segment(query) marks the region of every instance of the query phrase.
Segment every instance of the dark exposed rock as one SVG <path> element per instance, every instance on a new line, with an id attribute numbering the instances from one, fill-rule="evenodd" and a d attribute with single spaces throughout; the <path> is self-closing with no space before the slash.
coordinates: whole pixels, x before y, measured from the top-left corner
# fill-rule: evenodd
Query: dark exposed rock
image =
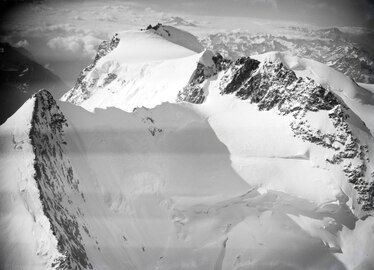
<path id="1" fill-rule="evenodd" d="M 357 201 L 365 212 L 374 210 L 374 181 L 367 182 L 364 177 L 367 173 L 366 163 L 368 159 L 367 145 L 362 145 L 352 132 L 347 120 L 349 118 L 348 109 L 333 93 L 310 79 L 298 78 L 295 73 L 287 68 L 280 62 L 273 63 L 269 62 L 263 63 L 261 67 L 254 69 L 256 65 L 248 58 L 241 58 L 235 62 L 224 76 L 221 86 L 221 94 L 232 94 L 256 104 L 260 110 L 266 110 L 277 109 L 281 115 L 291 114 L 294 119 L 290 126 L 295 136 L 301 139 L 334 151 L 332 156 L 325 161 L 337 165 L 343 163 L 347 180 L 357 192 Z M 331 133 L 325 133 L 311 126 L 305 116 L 307 112 L 322 111 L 328 111 L 329 119 L 337 132 Z M 352 160 L 355 160 L 355 166 L 351 165 Z"/>
<path id="2" fill-rule="evenodd" d="M 187 85 L 187 86 L 183 88 L 183 90 L 178 93 L 177 100 L 178 102 L 183 101 L 185 101 L 196 104 L 200 104 L 204 102 L 205 100 L 205 96 L 203 88 L 202 88 L 198 85 Z"/>
<path id="3" fill-rule="evenodd" d="M 152 24 L 148 25 L 148 27 L 144 30 L 153 30 L 157 31 L 162 25 L 161 23 L 158 23 L 154 26 L 150 25 Z"/>
<path id="4" fill-rule="evenodd" d="M 117 32 L 112 38 L 111 40 L 106 40 L 101 43 L 98 48 L 97 53 L 94 60 L 94 66 L 97 62 L 97 61 L 106 55 L 111 51 L 117 47 L 120 41 Z"/>
<path id="5" fill-rule="evenodd" d="M 216 75 L 219 72 L 228 68 L 231 61 L 223 58 L 220 54 L 212 55 L 213 66 L 207 66 L 199 62 L 187 85 L 178 93 L 177 100 L 179 102 L 184 101 L 192 103 L 199 104 L 203 103 L 205 99 L 205 93 L 203 87 L 200 85 L 209 78 Z"/>
<path id="6" fill-rule="evenodd" d="M 106 40 L 101 43 L 98 48 L 98 50 L 93 63 L 88 66 L 82 70 L 77 80 L 73 89 L 68 92 L 70 94 L 65 97 L 65 100 L 69 100 L 75 95 L 79 92 L 81 99 L 85 100 L 89 98 L 90 97 L 90 93 L 87 89 L 92 86 L 92 82 L 90 83 L 86 80 L 85 80 L 90 71 L 94 69 L 96 64 L 99 60 L 117 47 L 120 41 L 118 34 L 115 34 L 112 38 L 111 40 Z"/>
<path id="7" fill-rule="evenodd" d="M 92 269 L 87 256 L 80 230 L 76 213 L 81 211 L 70 211 L 63 206 L 72 201 L 69 194 L 76 194 L 80 197 L 79 181 L 75 176 L 69 160 L 65 157 L 64 150 L 65 142 L 63 136 L 63 128 L 67 125 L 66 120 L 50 93 L 45 90 L 41 90 L 35 96 L 35 105 L 31 124 L 32 126 L 29 134 L 35 157 L 34 161 L 35 177 L 40 196 L 40 200 L 43 206 L 43 211 L 50 223 L 51 229 L 57 240 L 58 244 L 57 248 L 62 256 L 58 257 L 52 265 L 58 269 Z"/>
<path id="8" fill-rule="evenodd" d="M 367 146 L 360 144 L 359 140 L 354 136 L 347 121 L 349 117 L 348 108 L 330 91 L 308 78 L 298 78 L 294 72 L 286 67 L 280 62 L 265 62 L 260 66 L 259 62 L 248 57 L 243 57 L 231 64 L 224 73 L 221 83 L 221 94 L 233 94 L 240 98 L 256 104 L 260 110 L 266 110 L 277 109 L 280 115 L 292 114 L 294 120 L 289 124 L 294 136 L 325 148 L 333 150 L 333 155 L 325 160 L 329 163 L 335 165 L 343 164 L 347 180 L 357 192 L 357 201 L 365 212 L 374 210 L 374 181 L 368 182 L 364 177 L 367 173 L 366 163 L 369 159 Z M 199 63 L 188 85 L 178 95 L 178 101 L 186 101 L 199 104 L 205 101 L 205 94 L 202 85 L 212 74 L 204 65 Z M 305 116 L 306 112 L 317 112 L 319 111 L 328 111 L 328 116 L 336 131 L 332 133 L 323 132 L 311 126 Z M 223 58 L 219 54 L 215 59 L 215 75 L 219 69 L 217 63 L 222 62 Z M 355 160 L 355 167 L 351 162 Z"/>
<path id="9" fill-rule="evenodd" d="M 117 76 L 117 75 L 113 73 L 108 73 L 104 79 L 103 87 L 109 84 L 118 77 Z"/>
<path id="10" fill-rule="evenodd" d="M 248 57 L 244 57 L 239 59 L 234 63 L 235 67 L 239 66 L 238 67 L 234 74 L 234 75 L 229 84 L 228 84 L 223 92 L 224 94 L 232 93 L 238 90 L 242 87 L 243 84 L 246 79 L 251 78 L 252 73 L 257 69 L 260 63 L 259 61 L 252 59 Z"/>

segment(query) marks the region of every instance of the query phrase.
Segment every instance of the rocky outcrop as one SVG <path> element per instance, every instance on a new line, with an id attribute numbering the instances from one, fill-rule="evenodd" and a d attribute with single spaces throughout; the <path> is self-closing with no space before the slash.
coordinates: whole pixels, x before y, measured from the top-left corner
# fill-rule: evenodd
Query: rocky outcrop
<path id="1" fill-rule="evenodd" d="M 64 127 L 67 125 L 66 120 L 50 93 L 45 90 L 41 90 L 34 96 L 35 100 L 35 105 L 32 118 L 31 129 L 29 135 L 35 156 L 34 165 L 35 173 L 34 177 L 38 187 L 40 195 L 40 200 L 43 206 L 43 211 L 50 223 L 52 231 L 58 242 L 58 250 L 62 255 L 56 259 L 51 268 L 56 269 L 88 269 L 92 268 L 88 260 L 81 233 L 78 218 L 80 211 L 78 202 L 83 203 L 84 199 L 83 195 L 79 189 L 79 182 L 69 161 L 64 152 L 66 142 L 64 140 Z"/>
<path id="2" fill-rule="evenodd" d="M 97 53 L 94 59 L 94 63 L 95 65 L 97 61 L 106 55 L 118 46 L 120 40 L 117 33 L 111 38 L 113 39 L 109 40 L 105 40 L 100 44 L 98 48 Z"/>
<path id="3" fill-rule="evenodd" d="M 362 144 L 354 135 L 348 122 L 351 111 L 330 91 L 308 78 L 300 78 L 296 76 L 295 72 L 284 66 L 281 61 L 273 62 L 261 62 L 247 57 L 243 57 L 232 63 L 227 67 L 223 68 L 223 73 L 220 83 L 220 94 L 235 94 L 239 99 L 247 100 L 257 105 L 259 110 L 276 110 L 281 115 L 291 115 L 293 119 L 290 123 L 290 127 L 295 137 L 311 143 L 331 150 L 331 156 L 326 158 L 326 162 L 335 166 L 340 166 L 345 175 L 347 182 L 352 185 L 356 193 L 356 201 L 364 211 L 374 211 L 374 178 L 367 169 L 367 163 L 369 159 L 368 146 Z M 211 76 L 209 76 L 204 65 L 199 64 L 189 83 L 178 95 L 179 101 L 185 101 L 200 104 L 206 99 L 203 86 Z M 306 118 L 308 112 L 327 111 L 328 118 L 334 128 L 334 132 L 325 132 L 313 126 Z M 214 75 L 220 70 L 216 67 Z"/>
<path id="4" fill-rule="evenodd" d="M 208 79 L 215 75 L 219 72 L 227 69 L 232 61 L 224 58 L 219 53 L 211 56 L 211 60 L 212 58 L 213 64 L 211 65 L 207 65 L 203 63 L 199 62 L 196 69 L 192 75 L 187 85 L 178 93 L 177 98 L 177 102 L 181 102 L 184 101 L 196 104 L 200 104 L 204 102 L 206 97 L 206 94 L 204 90 L 204 82 Z M 211 52 L 206 52 L 207 55 Z"/>
<path id="5" fill-rule="evenodd" d="M 110 52 L 117 47 L 120 41 L 118 34 L 115 34 L 111 40 L 106 40 L 101 43 L 98 48 L 97 53 L 94 59 L 94 62 L 82 70 L 76 82 L 75 86 L 62 97 L 62 100 L 71 102 L 77 104 L 89 98 L 90 96 L 90 91 L 87 90 L 94 85 L 90 80 L 86 79 L 87 75 L 94 69 L 96 64 L 101 58 L 105 56 Z M 79 96 L 79 99 L 76 100 L 72 98 L 74 96 Z M 113 78 L 113 75 L 108 79 Z M 112 74 L 115 75 L 117 74 Z"/>
<path id="6" fill-rule="evenodd" d="M 357 193 L 357 202 L 364 211 L 374 211 L 374 178 L 367 170 L 367 163 L 369 159 L 368 146 L 362 144 L 354 135 L 348 122 L 350 112 L 348 108 L 331 92 L 310 79 L 298 78 L 295 73 L 287 68 L 280 62 L 265 62 L 259 67 L 258 61 L 248 58 L 241 58 L 229 69 L 224 77 L 221 90 L 222 94 L 234 94 L 239 98 L 244 99 L 256 104 L 260 110 L 268 110 L 275 109 L 282 115 L 293 115 L 293 120 L 289 125 L 295 136 L 305 141 L 333 150 L 333 154 L 325 161 L 331 164 L 342 166 L 342 170 L 345 174 L 346 179 Z M 305 117 L 308 112 L 317 112 L 320 111 L 328 111 L 328 117 L 336 131 L 330 133 L 324 132 L 312 126 Z"/>

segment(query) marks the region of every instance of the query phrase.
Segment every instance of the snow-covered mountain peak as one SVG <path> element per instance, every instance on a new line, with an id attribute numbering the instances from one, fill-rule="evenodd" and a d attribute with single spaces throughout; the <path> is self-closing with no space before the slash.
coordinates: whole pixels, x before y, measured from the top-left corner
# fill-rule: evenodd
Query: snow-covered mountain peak
<path id="1" fill-rule="evenodd" d="M 373 135 L 374 133 L 374 119 L 372 116 L 374 113 L 374 94 L 368 90 L 360 86 L 350 78 L 330 67 L 317 61 L 296 56 L 288 52 L 283 52 L 275 51 L 259 55 L 252 56 L 252 58 L 256 59 L 263 63 L 267 62 L 282 63 L 289 69 L 294 71 L 298 77 L 307 78 L 311 78 L 317 83 L 330 90 L 344 101 L 349 107 L 352 110 L 362 119 Z"/>
<path id="2" fill-rule="evenodd" d="M 84 69 L 79 77 L 75 86 L 63 96 L 62 100 L 71 102 L 90 110 L 97 108 L 116 107 L 130 112 L 137 107 L 153 107 L 163 102 L 176 100 L 178 92 L 186 86 L 197 66 L 200 62 L 208 66 L 214 65 L 212 58 L 213 54 L 204 50 L 198 41 L 193 35 L 173 27 L 159 24 L 141 31 L 127 31 L 118 33 L 109 41 L 104 41 L 99 47 L 94 63 Z"/>
<path id="3" fill-rule="evenodd" d="M 0 156 L 0 186 L 7 196 L 1 196 L 0 240 L 3 244 L 1 251 L 7 259 L 4 265 L 43 269 L 239 269 L 245 268 L 270 269 L 277 265 L 287 269 L 359 269 L 374 263 L 371 256 L 374 241 L 372 233 L 374 205 L 374 139 L 370 131 L 370 111 L 373 107 L 371 97 L 350 79 L 320 63 L 278 52 L 252 57 L 242 57 L 234 61 L 207 50 L 195 51 L 168 40 L 168 29 L 159 25 L 143 31 L 122 32 L 101 44 L 94 62 L 83 71 L 75 87 L 64 96 L 65 102 L 55 101 L 46 90 L 40 91 L 0 128 L 0 147 L 5 154 Z M 148 43 L 166 51 L 142 51 Z M 126 48 L 142 57 L 141 61 L 132 59 Z"/>
<path id="4" fill-rule="evenodd" d="M 107 55 L 105 61 L 115 61 L 121 64 L 150 63 L 148 62 L 161 61 L 171 59 L 187 57 L 203 51 L 203 48 L 194 36 L 190 34 L 172 27 L 161 26 L 156 29 L 152 28 L 148 30 L 130 31 L 119 32 L 117 35 L 119 42 L 117 46 Z"/>
<path id="5" fill-rule="evenodd" d="M 150 25 L 144 30 L 146 31 L 153 32 L 167 40 L 174 43 L 198 53 L 203 52 L 204 48 L 195 36 L 190 33 L 175 27 L 158 23 L 160 24 L 158 24 L 154 26 Z"/>

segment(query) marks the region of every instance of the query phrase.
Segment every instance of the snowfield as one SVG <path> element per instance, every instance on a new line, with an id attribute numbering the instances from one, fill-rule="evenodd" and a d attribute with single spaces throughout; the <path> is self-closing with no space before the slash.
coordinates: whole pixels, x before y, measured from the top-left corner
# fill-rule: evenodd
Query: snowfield
<path id="1" fill-rule="evenodd" d="M 62 101 L 55 101 L 46 90 L 41 90 L 0 127 L 1 160 L 0 165 L 1 209 L 0 233 L 2 269 L 210 269 L 326 269 L 369 270 L 374 268 L 374 225 L 373 210 L 361 207 L 364 199 L 369 208 L 372 199 L 365 190 L 372 182 L 374 144 L 372 114 L 374 98 L 371 92 L 323 64 L 277 52 L 256 56 L 259 62 L 232 63 L 227 67 L 220 69 L 214 54 L 203 49 L 191 35 L 172 27 L 159 26 L 145 31 L 118 33 L 119 42 L 82 74 L 76 86 L 65 95 Z M 299 78 L 309 77 L 314 80 L 296 78 L 285 91 L 299 90 L 311 100 L 316 92 L 308 89 L 320 83 L 328 90 L 316 101 L 322 109 L 300 109 L 303 105 L 298 96 L 292 95 L 277 107 L 260 109 L 257 102 L 238 95 L 240 91 L 225 93 L 231 83 L 240 81 L 240 88 L 261 76 L 275 80 L 284 68 L 294 70 Z M 180 90 L 199 94 L 202 102 L 176 101 Z M 275 87 L 277 82 L 270 81 L 270 93 L 282 90 Z M 281 109 L 282 104 L 289 106 L 291 113 Z M 240 74 L 246 65 L 254 69 Z M 330 90 L 338 97 L 327 97 Z M 274 67 L 278 73 L 270 74 Z"/>
<path id="2" fill-rule="evenodd" d="M 143 106 L 148 107 L 153 107 L 167 101 L 174 102 L 177 94 L 188 82 L 204 52 L 203 48 L 194 36 L 181 30 L 171 27 L 162 27 L 156 30 L 142 31 L 130 31 L 118 33 L 119 42 L 117 47 L 101 58 L 83 80 L 90 92 L 86 98 L 82 99 L 86 92 L 82 87 L 74 88 L 64 95 L 63 99 L 79 105 L 91 111 L 95 108 L 117 107 L 130 113 L 134 108 Z"/>

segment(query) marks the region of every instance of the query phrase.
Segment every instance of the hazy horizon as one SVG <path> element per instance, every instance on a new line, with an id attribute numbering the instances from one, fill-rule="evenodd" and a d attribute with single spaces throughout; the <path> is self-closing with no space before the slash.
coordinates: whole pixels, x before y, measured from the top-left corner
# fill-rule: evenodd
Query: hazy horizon
<path id="1" fill-rule="evenodd" d="M 225 1 L 221 0 L 187 1 L 178 1 L 167 0 L 153 1 L 149 0 L 129 1 L 112 0 L 103 2 L 97 1 L 73 1 L 42 0 L 38 1 L 2 1 L 1 16 L 1 41 L 9 43 L 17 47 L 23 47 L 32 53 L 37 61 L 59 76 L 70 86 L 75 82 L 80 70 L 89 64 L 94 56 L 98 45 L 102 40 L 110 38 L 114 33 L 122 30 L 139 29 L 158 22 L 166 24 L 180 19 L 188 25 L 177 25 L 194 34 L 238 30 L 267 33 L 278 33 L 282 27 L 289 25 L 312 27 L 322 27 L 343 26 L 372 28 L 374 15 L 373 16 L 374 5 L 373 1 L 363 0 L 356 1 L 348 0 L 315 0 L 311 1 L 281 0 L 239 0 Z"/>

